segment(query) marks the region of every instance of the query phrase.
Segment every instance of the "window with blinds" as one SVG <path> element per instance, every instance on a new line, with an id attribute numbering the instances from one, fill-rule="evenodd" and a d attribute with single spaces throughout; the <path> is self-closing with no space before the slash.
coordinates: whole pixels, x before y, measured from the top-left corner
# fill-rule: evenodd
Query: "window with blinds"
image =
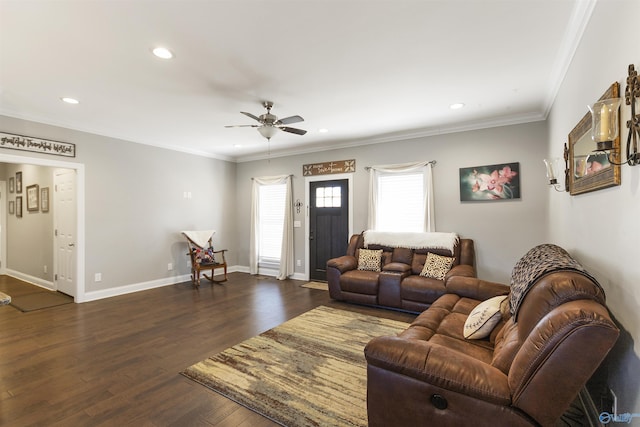
<path id="1" fill-rule="evenodd" d="M 261 264 L 279 264 L 281 255 L 282 240 L 284 224 L 286 193 L 286 184 L 277 184 L 275 185 L 261 185 L 259 188 L 259 204 L 258 208 L 259 226 L 259 249 L 258 262 Z"/>
<path id="2" fill-rule="evenodd" d="M 410 173 L 401 173 L 379 174 L 377 184 L 378 196 L 377 231 L 412 232 L 424 232 L 425 216 L 425 177 L 424 173 Z"/>

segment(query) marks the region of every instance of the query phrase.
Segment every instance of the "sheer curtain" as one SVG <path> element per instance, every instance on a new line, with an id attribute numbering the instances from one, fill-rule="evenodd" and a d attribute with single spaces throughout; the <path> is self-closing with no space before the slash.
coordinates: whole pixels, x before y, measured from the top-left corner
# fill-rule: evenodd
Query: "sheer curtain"
<path id="1" fill-rule="evenodd" d="M 378 222 L 378 177 L 382 174 L 395 173 L 418 172 L 423 173 L 424 179 L 424 229 L 421 231 L 431 232 L 435 232 L 435 222 L 433 192 L 432 166 L 434 161 L 372 166 L 369 169 L 369 198 L 368 221 L 368 229 L 375 230 Z"/>
<path id="2" fill-rule="evenodd" d="M 267 185 L 286 184 L 285 208 L 280 263 L 277 279 L 282 281 L 294 273 L 293 222 L 292 190 L 291 175 L 282 175 L 280 176 L 274 176 L 253 178 L 252 191 L 251 214 L 250 247 L 250 274 L 258 274 L 258 240 L 260 235 L 259 222 L 259 193 L 261 185 Z"/>

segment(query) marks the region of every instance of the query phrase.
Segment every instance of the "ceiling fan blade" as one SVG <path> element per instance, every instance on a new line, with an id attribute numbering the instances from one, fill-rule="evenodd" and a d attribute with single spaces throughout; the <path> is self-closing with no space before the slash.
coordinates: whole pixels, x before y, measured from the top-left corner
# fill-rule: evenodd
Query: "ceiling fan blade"
<path id="1" fill-rule="evenodd" d="M 225 125 L 225 128 L 242 127 L 259 127 L 259 125 Z"/>
<path id="2" fill-rule="evenodd" d="M 283 131 L 300 135 L 304 135 L 308 132 L 306 130 L 298 129 L 299 128 L 283 127 L 279 127 L 279 129 L 281 129 Z"/>
<path id="3" fill-rule="evenodd" d="M 304 120 L 301 116 L 297 115 L 295 115 L 278 120 L 275 124 L 278 125 L 283 125 L 296 123 L 304 121 Z"/>
<path id="4" fill-rule="evenodd" d="M 259 118 L 256 116 L 250 113 L 246 112 L 240 112 L 243 114 L 259 122 L 261 122 Z"/>

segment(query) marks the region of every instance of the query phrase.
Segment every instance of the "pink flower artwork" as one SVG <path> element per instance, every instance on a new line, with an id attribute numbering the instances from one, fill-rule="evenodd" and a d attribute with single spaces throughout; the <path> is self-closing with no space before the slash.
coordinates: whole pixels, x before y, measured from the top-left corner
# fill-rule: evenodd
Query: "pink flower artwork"
<path id="1" fill-rule="evenodd" d="M 520 197 L 519 168 L 519 163 L 507 163 L 509 164 L 490 165 L 478 167 L 460 168 L 460 201 L 486 200 L 515 199 Z"/>

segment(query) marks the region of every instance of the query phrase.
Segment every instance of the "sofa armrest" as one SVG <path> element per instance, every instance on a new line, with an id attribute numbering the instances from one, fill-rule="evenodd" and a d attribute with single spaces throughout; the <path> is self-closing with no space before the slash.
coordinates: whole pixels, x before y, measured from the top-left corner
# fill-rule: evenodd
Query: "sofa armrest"
<path id="1" fill-rule="evenodd" d="M 327 267 L 331 267 L 335 268 L 340 271 L 341 274 L 347 271 L 354 270 L 356 269 L 358 264 L 357 259 L 353 256 L 346 255 L 340 257 L 331 259 L 327 261 Z"/>
<path id="2" fill-rule="evenodd" d="M 389 371 L 393 372 L 448 390 L 477 398 L 489 402 L 502 405 L 507 405 L 511 403 L 511 396 L 507 376 L 497 368 L 465 354 L 428 341 L 405 339 L 393 336 L 376 337 L 368 343 L 364 351 L 368 364 Z"/>
<path id="3" fill-rule="evenodd" d="M 476 276 L 475 268 L 471 265 L 464 264 L 460 264 L 453 267 L 446 273 L 445 278 L 445 282 L 449 280 L 451 277 L 458 276 L 467 277 L 471 277 L 475 278 Z"/>
<path id="4" fill-rule="evenodd" d="M 465 297 L 483 301 L 490 298 L 501 295 L 506 295 L 510 292 L 510 287 L 506 285 L 494 282 L 487 281 L 471 277 L 455 276 L 449 278 L 446 283 L 446 292 L 455 294 L 462 297 Z"/>

